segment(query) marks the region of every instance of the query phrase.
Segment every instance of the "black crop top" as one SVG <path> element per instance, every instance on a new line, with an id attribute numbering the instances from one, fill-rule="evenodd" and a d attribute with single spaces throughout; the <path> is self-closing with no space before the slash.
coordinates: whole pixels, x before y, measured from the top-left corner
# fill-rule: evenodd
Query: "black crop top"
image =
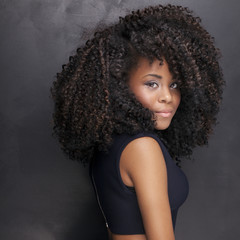
<path id="1" fill-rule="evenodd" d="M 114 135 L 113 142 L 107 155 L 105 152 L 98 152 L 95 159 L 92 163 L 90 167 L 91 178 L 99 205 L 105 219 L 107 225 L 112 233 L 125 235 L 132 234 L 145 234 L 144 228 L 140 211 L 138 204 L 136 193 L 123 183 L 120 173 L 119 164 L 121 154 L 128 143 L 137 138 L 146 136 L 154 138 L 159 144 L 166 162 L 168 183 L 168 192 L 171 211 L 174 230 L 175 230 L 175 226 L 178 208 L 181 206 L 188 196 L 189 189 L 188 180 L 182 170 L 177 166 L 160 139 L 153 133 L 140 133 L 133 136 L 127 135 Z"/>

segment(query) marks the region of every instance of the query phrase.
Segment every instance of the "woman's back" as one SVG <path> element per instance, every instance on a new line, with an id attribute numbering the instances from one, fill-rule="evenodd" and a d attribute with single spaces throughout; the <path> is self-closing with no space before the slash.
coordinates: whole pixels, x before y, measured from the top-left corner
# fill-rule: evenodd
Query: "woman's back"
<path id="1" fill-rule="evenodd" d="M 91 166 L 91 176 L 99 203 L 107 224 L 111 232 L 115 234 L 127 235 L 138 234 L 145 234 L 145 232 L 141 214 L 138 203 L 137 197 L 134 188 L 127 186 L 122 179 L 120 168 L 120 161 L 122 153 L 126 146 L 131 142 L 136 139 L 144 137 L 151 137 L 157 141 L 162 151 L 166 164 L 167 170 L 168 192 L 171 210 L 173 227 L 175 228 L 176 218 L 178 209 L 183 203 L 187 197 L 189 189 L 187 178 L 180 168 L 178 167 L 170 156 L 166 148 L 156 134 L 148 132 L 133 135 L 114 135 L 112 144 L 108 153 L 98 152 L 94 161 Z"/>

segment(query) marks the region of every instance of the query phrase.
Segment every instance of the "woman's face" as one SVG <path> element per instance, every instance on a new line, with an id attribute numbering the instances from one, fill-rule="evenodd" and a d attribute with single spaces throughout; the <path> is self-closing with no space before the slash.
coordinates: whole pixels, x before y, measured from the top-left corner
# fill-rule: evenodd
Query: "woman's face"
<path id="1" fill-rule="evenodd" d="M 160 65 L 160 60 L 155 60 L 150 66 L 150 62 L 144 58 L 140 58 L 137 67 L 133 69 L 130 73 L 129 84 L 130 89 L 135 95 L 137 99 L 144 107 L 150 109 L 154 114 L 154 118 L 156 121 L 155 129 L 162 130 L 168 128 L 175 113 L 179 105 L 181 97 L 179 88 L 177 84 L 172 77 L 171 73 L 169 71 L 167 62 L 164 60 L 162 65 Z"/>

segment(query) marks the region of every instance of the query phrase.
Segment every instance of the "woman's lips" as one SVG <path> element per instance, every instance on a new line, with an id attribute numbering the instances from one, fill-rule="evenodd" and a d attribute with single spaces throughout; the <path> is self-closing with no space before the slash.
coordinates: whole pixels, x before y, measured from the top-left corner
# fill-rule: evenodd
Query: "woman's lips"
<path id="1" fill-rule="evenodd" d="M 156 115 L 159 116 L 166 118 L 171 116 L 172 115 L 172 111 L 168 110 L 170 111 L 166 110 L 165 112 L 165 110 L 163 111 L 155 112 Z"/>

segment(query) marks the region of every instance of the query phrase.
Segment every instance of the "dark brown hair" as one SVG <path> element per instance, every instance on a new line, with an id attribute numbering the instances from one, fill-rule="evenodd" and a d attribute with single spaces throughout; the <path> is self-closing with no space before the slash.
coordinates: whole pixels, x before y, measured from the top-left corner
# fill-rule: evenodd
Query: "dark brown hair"
<path id="1" fill-rule="evenodd" d="M 120 17 L 119 22 L 108 26 L 103 29 L 96 31 L 93 38 L 89 39 L 84 46 L 77 49 L 77 53 L 69 58 L 69 62 L 64 66 L 54 82 L 51 91 L 55 106 L 53 117 L 54 125 L 53 130 L 54 134 L 59 140 L 64 151 L 70 158 L 87 162 L 91 159 L 96 150 L 106 150 L 112 140 L 112 133 L 127 133 L 132 134 L 142 131 L 155 131 L 164 142 L 173 158 L 191 155 L 193 148 L 198 145 L 205 145 L 215 123 L 223 90 L 224 82 L 221 69 L 218 62 L 220 56 L 219 51 L 214 45 L 214 40 L 202 26 L 200 18 L 194 16 L 192 12 L 187 8 L 171 5 L 157 5 L 134 11 L 124 17 Z M 161 131 L 154 129 L 154 123 L 150 110 L 144 108 L 130 91 L 127 84 L 129 71 L 136 66 L 139 56 L 147 58 L 151 62 L 155 59 L 161 60 L 165 58 L 169 66 L 170 71 L 179 84 L 181 93 L 181 103 L 168 129 Z"/>

